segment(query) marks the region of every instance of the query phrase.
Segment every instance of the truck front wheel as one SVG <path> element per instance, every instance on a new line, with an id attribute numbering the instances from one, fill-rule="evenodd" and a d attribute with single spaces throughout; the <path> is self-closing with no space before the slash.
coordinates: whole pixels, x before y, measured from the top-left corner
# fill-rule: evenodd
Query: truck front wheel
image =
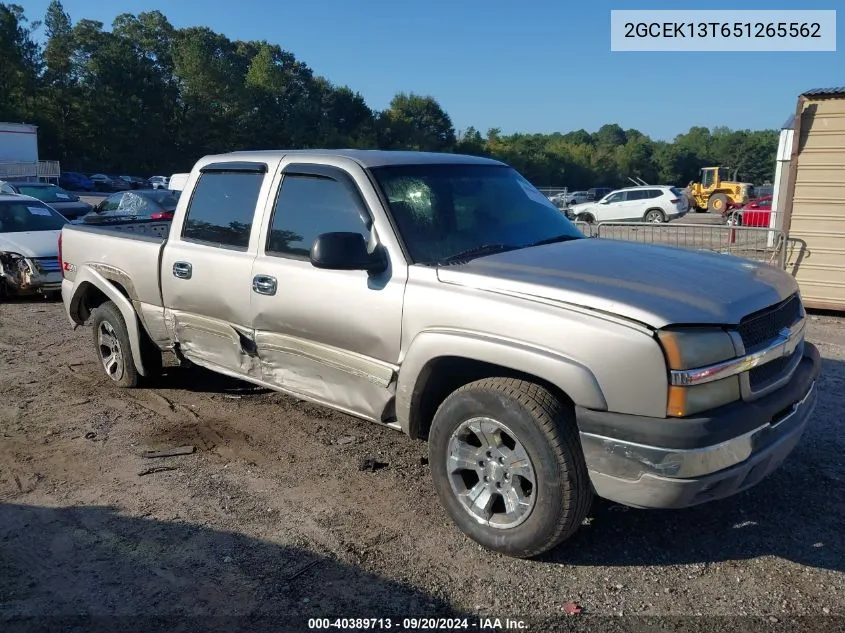
<path id="1" fill-rule="evenodd" d="M 435 415 L 429 437 L 429 461 L 436 491 L 449 516 L 466 535 L 487 548 L 511 556 L 524 558 L 536 556 L 556 546 L 577 531 L 590 509 L 592 492 L 572 410 L 540 385 L 516 379 L 488 378 L 465 385 L 446 398 Z"/>
<path id="2" fill-rule="evenodd" d="M 139 376 L 132 356 L 131 345 L 123 316 L 115 304 L 111 301 L 107 301 L 93 310 L 92 315 L 93 335 L 95 348 L 102 367 L 107 377 L 120 387 L 129 388 L 137 386 Z"/>

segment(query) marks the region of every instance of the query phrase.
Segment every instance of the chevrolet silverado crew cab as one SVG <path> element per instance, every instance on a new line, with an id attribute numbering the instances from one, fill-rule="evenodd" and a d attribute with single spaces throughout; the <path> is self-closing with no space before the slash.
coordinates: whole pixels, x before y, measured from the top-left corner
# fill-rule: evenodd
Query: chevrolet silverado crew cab
<path id="1" fill-rule="evenodd" d="M 118 386 L 134 387 L 161 370 L 163 350 L 208 369 L 306 399 L 428 440 L 433 485 L 449 517 L 471 538 L 493 550 L 521 558 L 540 554 L 572 535 L 586 517 L 593 495 L 638 508 L 679 508 L 723 498 L 753 486 L 779 466 L 800 440 L 815 404 L 821 356 L 804 338 L 805 314 L 795 280 L 782 270 L 724 255 L 587 237 L 512 167 L 491 159 L 448 154 L 344 150 L 241 152 L 203 157 L 191 171 L 166 237 L 66 224 L 60 245 L 63 302 L 73 325 L 92 323 L 94 350 L 106 375 Z"/>

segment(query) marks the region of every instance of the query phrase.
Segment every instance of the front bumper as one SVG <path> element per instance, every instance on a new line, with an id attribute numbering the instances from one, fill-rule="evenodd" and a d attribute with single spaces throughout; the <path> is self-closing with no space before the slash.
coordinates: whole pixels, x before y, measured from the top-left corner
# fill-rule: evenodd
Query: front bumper
<path id="1" fill-rule="evenodd" d="M 805 342 L 803 358 L 788 385 L 754 402 L 738 402 L 714 410 L 706 417 L 676 419 L 650 418 L 575 408 L 581 440 L 592 484 L 598 496 L 629 506 L 645 508 L 683 508 L 727 497 L 754 486 L 780 466 L 800 440 L 816 404 L 817 390 L 815 383 L 821 368 L 820 354 L 814 346 Z"/>
<path id="2" fill-rule="evenodd" d="M 28 296 L 56 292 L 61 290 L 62 276 L 60 271 L 54 272 L 40 272 L 39 267 L 26 257 L 27 265 L 23 268 L 17 268 L 4 272 L 2 280 L 5 284 L 5 291 L 14 296 Z"/>

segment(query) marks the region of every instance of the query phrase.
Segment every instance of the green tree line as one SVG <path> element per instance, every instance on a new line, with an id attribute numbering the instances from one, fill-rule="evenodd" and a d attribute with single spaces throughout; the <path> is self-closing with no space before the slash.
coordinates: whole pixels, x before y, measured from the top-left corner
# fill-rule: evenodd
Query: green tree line
<path id="1" fill-rule="evenodd" d="M 38 124 L 41 156 L 62 161 L 63 169 L 145 174 L 187 171 L 200 155 L 241 149 L 340 147 L 407 149 L 469 153 L 494 157 L 512 164 L 539 187 L 567 186 L 571 189 L 628 184 L 630 176 L 652 183 L 686 185 L 704 165 L 725 165 L 737 170 L 738 178 L 759 184 L 773 178 L 778 131 L 694 127 L 669 142 L 653 140 L 639 131 L 609 124 L 592 133 L 582 130 L 567 133 L 506 135 L 493 128 L 484 134 L 471 127 L 457 134 L 449 116 L 433 96 L 399 93 L 383 112 L 370 108 L 359 93 L 319 76 L 289 52 L 270 42 L 232 40 L 205 27 L 174 28 L 160 11 L 118 15 L 108 30 L 100 21 L 83 19 L 73 22 L 59 0 L 52 1 L 43 19 L 31 19 L 19 5 L 0 2 L 0 120 Z"/>

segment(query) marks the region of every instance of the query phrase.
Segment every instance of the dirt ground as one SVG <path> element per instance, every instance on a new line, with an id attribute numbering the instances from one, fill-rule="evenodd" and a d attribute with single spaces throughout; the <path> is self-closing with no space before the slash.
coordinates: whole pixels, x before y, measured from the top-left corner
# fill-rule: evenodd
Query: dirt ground
<path id="1" fill-rule="evenodd" d="M 828 316 L 812 316 L 808 339 L 818 344 L 825 360 L 816 417 L 799 447 L 782 468 L 757 487 L 730 500 L 683 511 L 636 511 L 598 501 L 578 535 L 539 561 L 514 560 L 485 551 L 464 537 L 447 519 L 430 484 L 425 445 L 391 430 L 195 369 L 170 368 L 161 382 L 138 391 L 114 388 L 95 362 L 91 328 L 71 329 L 58 302 L 21 300 L 0 305 L 0 619 L 25 628 L 43 616 L 125 616 L 122 627 L 150 616 L 179 616 L 183 625 L 207 617 L 238 616 L 238 624 L 268 617 L 295 630 L 307 630 L 308 617 L 404 617 L 456 613 L 532 619 L 560 617 L 563 604 L 575 602 L 586 615 L 754 615 L 781 621 L 795 615 L 845 616 L 845 431 L 845 322 Z M 194 454 L 156 459 L 140 457 L 142 450 L 194 445 Z M 376 469 L 360 469 L 367 459 L 377 461 Z M 160 630 L 177 630 L 173 618 Z M 144 475 L 152 467 L 170 468 Z"/>

